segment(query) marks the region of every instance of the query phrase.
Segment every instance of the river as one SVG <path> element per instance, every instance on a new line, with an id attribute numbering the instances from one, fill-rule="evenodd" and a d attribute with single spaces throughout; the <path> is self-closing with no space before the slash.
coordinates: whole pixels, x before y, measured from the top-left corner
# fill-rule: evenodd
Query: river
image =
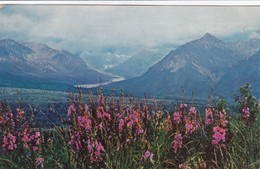
<path id="1" fill-rule="evenodd" d="M 104 85 L 107 85 L 114 82 L 117 82 L 125 80 L 125 78 L 123 77 L 116 77 L 111 80 L 112 81 L 106 82 L 93 84 L 89 84 L 75 85 L 82 88 L 92 88 Z"/>

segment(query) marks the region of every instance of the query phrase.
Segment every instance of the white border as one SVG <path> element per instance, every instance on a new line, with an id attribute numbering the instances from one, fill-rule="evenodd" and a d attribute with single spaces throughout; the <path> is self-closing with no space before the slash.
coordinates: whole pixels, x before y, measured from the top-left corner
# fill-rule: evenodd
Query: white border
<path id="1" fill-rule="evenodd" d="M 187 6 L 237 6 L 260 6 L 260 1 L 254 0 L 256 1 L 204 1 L 185 1 L 187 0 L 181 1 L 126 1 L 122 0 L 124 1 L 0 1 L 0 4 L 5 5 L 15 5 L 13 4 L 21 5 L 25 4 L 31 5 L 29 4 L 44 5 L 84 5 L 113 6 L 169 6 L 167 5 L 180 6 L 184 5 Z"/>

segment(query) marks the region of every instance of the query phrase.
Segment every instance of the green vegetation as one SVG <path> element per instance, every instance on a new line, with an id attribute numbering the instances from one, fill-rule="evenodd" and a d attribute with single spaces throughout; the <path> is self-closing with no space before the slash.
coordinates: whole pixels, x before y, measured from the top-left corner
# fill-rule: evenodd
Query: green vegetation
<path id="1" fill-rule="evenodd" d="M 81 91 L 78 95 L 70 94 L 67 112 L 66 123 L 55 125 L 51 128 L 40 128 L 35 125 L 35 114 L 26 115 L 18 101 L 18 108 L 13 112 L 7 104 L 0 103 L 0 131 L 1 135 L 0 162 L 0 168 L 96 168 L 186 168 L 253 168 L 260 168 L 260 121 L 260 112 L 258 100 L 252 94 L 252 89 L 248 83 L 241 87 L 238 95 L 235 99 L 237 106 L 235 112 L 232 112 L 224 98 L 215 101 L 211 99 L 205 105 L 205 111 L 199 111 L 194 102 L 188 103 L 183 100 L 176 103 L 173 111 L 169 112 L 157 104 L 149 105 L 145 101 L 133 100 L 126 101 L 123 92 L 119 98 L 113 96 L 109 98 L 100 93 L 96 99 L 90 92 L 88 102 Z"/>

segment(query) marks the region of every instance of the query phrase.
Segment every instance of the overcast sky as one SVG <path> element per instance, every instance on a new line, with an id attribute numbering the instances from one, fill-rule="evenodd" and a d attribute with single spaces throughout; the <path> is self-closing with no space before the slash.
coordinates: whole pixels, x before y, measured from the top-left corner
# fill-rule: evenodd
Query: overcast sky
<path id="1" fill-rule="evenodd" d="M 0 7 L 0 39 L 10 38 L 20 42 L 28 41 L 45 43 L 54 48 L 65 49 L 71 52 L 80 51 L 89 51 L 93 52 L 98 51 L 122 52 L 127 52 L 143 48 L 173 47 L 194 39 L 199 38 L 208 32 L 223 40 L 256 38 L 260 38 L 260 7 L 235 7 L 191 6 L 107 6 L 47 5 L 43 6 L 39 5 L 9 5 Z"/>

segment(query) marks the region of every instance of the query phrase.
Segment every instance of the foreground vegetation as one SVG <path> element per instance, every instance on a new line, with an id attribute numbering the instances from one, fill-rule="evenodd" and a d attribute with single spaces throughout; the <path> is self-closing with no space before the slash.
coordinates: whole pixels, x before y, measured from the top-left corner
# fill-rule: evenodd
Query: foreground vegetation
<path id="1" fill-rule="evenodd" d="M 76 96 L 71 94 L 67 114 L 67 118 L 63 124 L 52 128 L 38 128 L 35 124 L 33 112 L 28 117 L 19 105 L 15 112 L 3 103 L 0 104 L 0 131 L 1 135 L 0 162 L 0 168 L 118 168 L 214 168 L 260 168 L 260 124 L 259 120 L 260 116 L 259 103 L 253 95 L 249 84 L 245 84 L 240 90 L 239 94 L 235 99 L 237 104 L 236 115 L 232 115 L 223 97 L 215 103 L 211 98 L 205 105 L 205 111 L 199 111 L 193 103 L 187 106 L 185 99 L 176 103 L 175 111 L 171 112 L 161 109 L 158 105 L 149 106 L 145 103 L 133 102 L 126 103 L 123 94 L 118 101 L 114 96 L 109 100 L 101 93 L 97 100 L 90 94 L 88 104 L 81 93 Z"/>

